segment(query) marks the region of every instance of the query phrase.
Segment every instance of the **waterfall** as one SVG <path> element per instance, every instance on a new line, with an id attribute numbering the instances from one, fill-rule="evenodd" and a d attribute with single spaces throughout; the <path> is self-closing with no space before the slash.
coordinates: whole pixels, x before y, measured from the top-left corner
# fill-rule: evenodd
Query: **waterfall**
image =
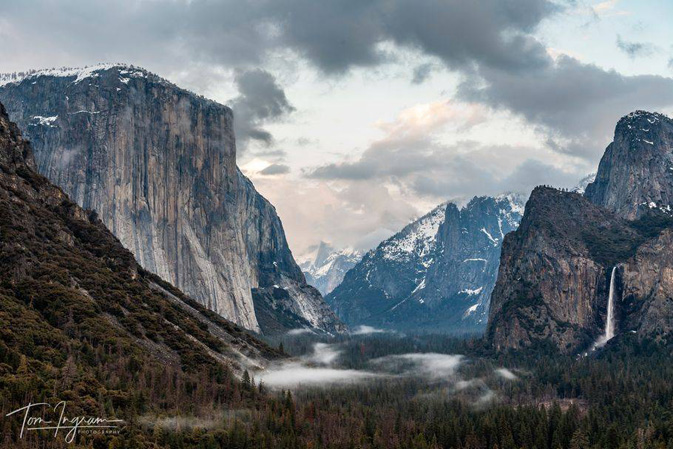
<path id="1" fill-rule="evenodd" d="M 612 268 L 609 291 L 606 323 L 604 334 L 598 339 L 594 345 L 594 349 L 604 346 L 608 341 L 614 337 L 615 329 L 614 311 L 615 281 L 617 267 L 616 266 Z"/>

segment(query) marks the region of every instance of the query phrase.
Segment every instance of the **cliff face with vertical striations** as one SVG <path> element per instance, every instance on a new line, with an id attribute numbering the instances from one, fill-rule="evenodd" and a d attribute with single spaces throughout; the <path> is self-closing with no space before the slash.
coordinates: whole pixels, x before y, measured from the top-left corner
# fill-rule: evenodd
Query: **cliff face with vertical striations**
<path id="1" fill-rule="evenodd" d="M 72 389 L 63 373 L 66 356 L 86 380 L 78 388 L 86 389 L 85 399 L 93 402 L 98 395 L 89 393 L 90 389 L 102 388 L 100 378 L 108 378 L 107 390 L 124 391 L 137 382 L 120 382 L 106 376 L 112 361 L 134 359 L 137 372 L 173 370 L 177 378 L 187 372 L 202 373 L 226 364 L 239 374 L 245 369 L 259 368 L 281 355 L 240 328 L 201 306 L 179 290 L 139 267 L 133 256 L 103 225 L 96 215 L 79 207 L 59 188 L 37 173 L 29 145 L 22 137 L 16 125 L 9 121 L 4 106 L 0 103 L 0 284 L 0 324 L 5 386 L 33 377 L 41 380 L 34 385 L 43 385 L 49 377 L 52 391 Z M 27 360 L 25 371 L 18 377 L 12 374 L 18 369 L 6 364 L 19 359 Z M 115 347 L 119 356 L 96 358 Z"/>
<path id="2" fill-rule="evenodd" d="M 633 331 L 640 337 L 667 339 L 673 331 L 673 221 L 670 204 L 673 182 L 673 156 L 671 120 L 662 115 L 638 111 L 621 119 L 616 128 L 614 142 L 609 145 L 599 167 L 596 180 L 587 187 L 585 195 L 541 187 L 535 189 L 526 205 L 524 216 L 519 229 L 505 238 L 497 282 L 492 297 L 487 335 L 496 350 L 515 349 L 549 343 L 561 351 L 568 352 L 589 347 L 605 329 L 612 267 L 616 267 L 616 298 L 614 302 L 617 335 Z"/>
<path id="3" fill-rule="evenodd" d="M 326 306 L 318 292 L 307 284 L 288 247 L 282 226 L 273 206 L 260 195 L 237 168 L 232 112 L 229 108 L 195 95 L 141 69 L 118 65 L 104 65 L 86 69 L 42 71 L 0 86 L 0 99 L 33 144 L 37 169 L 55 183 L 83 207 L 96 210 L 102 221 L 136 257 L 144 267 L 179 287 L 208 307 L 234 322 L 254 331 L 300 326 L 311 326 L 331 332 L 338 331 L 343 327 Z M 288 294 L 283 302 L 274 302 L 269 292 L 281 289 Z M 256 309 L 268 310 L 261 324 Z M 285 323 L 278 326 L 277 318 Z"/>

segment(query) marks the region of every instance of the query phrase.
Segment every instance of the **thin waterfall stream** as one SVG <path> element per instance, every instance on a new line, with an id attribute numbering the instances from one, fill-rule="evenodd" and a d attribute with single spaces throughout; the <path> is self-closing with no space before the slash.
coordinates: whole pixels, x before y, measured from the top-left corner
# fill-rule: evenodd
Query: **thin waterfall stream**
<path id="1" fill-rule="evenodd" d="M 615 333 L 614 304 L 616 277 L 617 266 L 612 268 L 609 291 L 606 323 L 604 334 L 598 339 L 594 345 L 594 349 L 604 346 L 608 341 L 614 337 Z"/>

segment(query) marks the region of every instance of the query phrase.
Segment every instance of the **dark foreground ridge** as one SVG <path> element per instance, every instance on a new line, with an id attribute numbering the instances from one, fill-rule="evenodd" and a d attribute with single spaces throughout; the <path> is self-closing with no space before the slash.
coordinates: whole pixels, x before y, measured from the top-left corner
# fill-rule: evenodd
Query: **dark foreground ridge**
<path id="1" fill-rule="evenodd" d="M 3 414 L 26 405 L 27 401 L 56 403 L 61 400 L 69 401 L 69 414 L 94 416 L 114 414 L 123 419 L 150 410 L 188 410 L 204 404 L 241 402 L 243 394 L 237 377 L 245 370 L 263 366 L 280 354 L 232 323 L 207 310 L 177 289 L 141 268 L 134 258 L 102 224 L 94 212 L 83 210 L 44 177 L 35 172 L 30 147 L 0 104 L 0 266 L 0 408 L 4 417 L 3 439 L 16 437 L 21 420 L 8 420 Z M 36 436 L 28 436 L 22 441 L 29 446 Z"/>

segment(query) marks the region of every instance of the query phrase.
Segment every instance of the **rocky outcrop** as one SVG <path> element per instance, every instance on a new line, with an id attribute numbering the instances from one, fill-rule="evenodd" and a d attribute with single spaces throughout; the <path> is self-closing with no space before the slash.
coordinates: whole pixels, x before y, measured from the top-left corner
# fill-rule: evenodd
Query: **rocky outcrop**
<path id="1" fill-rule="evenodd" d="M 608 276 L 613 265 L 628 258 L 634 242 L 638 242 L 641 236 L 623 220 L 617 219 L 612 213 L 596 206 L 579 194 L 564 192 L 551 188 L 538 187 L 532 193 L 519 229 L 505 238 L 497 282 L 492 297 L 487 334 L 496 349 L 520 348 L 549 340 L 561 350 L 575 348 L 589 342 L 600 333 L 606 313 Z M 598 240 L 604 237 L 606 246 L 614 236 L 626 242 L 622 251 L 600 246 Z"/>
<path id="2" fill-rule="evenodd" d="M 673 212 L 673 120 L 664 115 L 642 111 L 636 111 L 622 118 L 616 126 L 613 142 L 608 146 L 600 163 L 595 181 L 588 186 L 585 195 L 594 203 L 614 211 L 618 216 L 628 219 L 636 219 L 644 215 L 651 209 L 658 209 L 667 213 Z"/>
<path id="3" fill-rule="evenodd" d="M 656 237 L 639 247 L 634 257 L 621 266 L 622 304 L 622 316 L 621 331 L 626 332 L 635 332 L 640 335 L 658 339 L 668 339 L 673 330 L 673 230 L 670 226 L 672 222 L 668 219 L 669 227 Z"/>
<path id="4" fill-rule="evenodd" d="M 667 138 L 656 138 L 656 144 L 641 143 L 645 123 L 655 125 L 665 118 L 656 114 L 634 113 L 620 120 L 614 141 L 607 149 L 595 182 L 589 185 L 584 195 L 539 186 L 531 194 L 519 229 L 505 238 L 497 282 L 492 296 L 487 337 L 496 350 L 549 345 L 564 353 L 589 348 L 605 330 L 612 270 L 616 267 L 614 314 L 616 318 L 616 335 L 632 332 L 643 338 L 666 339 L 673 329 L 673 220 L 665 203 L 673 177 L 673 171 L 660 169 L 670 151 L 656 146 L 667 145 Z M 655 207 L 643 202 L 659 200 Z M 631 153 L 624 150 L 631 144 Z"/>
<path id="5" fill-rule="evenodd" d="M 520 228 L 505 239 L 498 278 L 493 294 L 487 334 L 490 341 L 497 350 L 550 344 L 560 351 L 568 352 L 589 347 L 606 328 L 611 273 L 616 266 L 614 313 L 617 335 L 629 331 L 648 338 L 664 339 L 673 330 L 672 279 L 673 268 L 671 203 L 673 199 L 673 121 L 661 114 L 637 111 L 622 118 L 616 126 L 614 141 L 607 147 L 594 181 L 587 186 L 583 195 L 543 187 L 535 189 L 528 202 Z"/>
<path id="6" fill-rule="evenodd" d="M 506 195 L 499 197 L 476 197 L 461 209 L 453 204 L 444 204 L 417 220 L 364 256 L 361 262 L 348 272 L 343 281 L 326 299 L 340 317 L 350 325 L 368 325 L 400 330 L 416 330 L 437 332 L 460 333 L 484 331 L 491 293 L 495 282 L 503 237 L 517 227 L 523 210 L 523 197 L 516 195 Z"/>
<path id="7" fill-rule="evenodd" d="M 144 267 L 177 286 L 211 309 L 248 329 L 265 332 L 256 316 L 253 291 L 280 288 L 288 292 L 290 299 L 286 304 L 306 324 L 330 332 L 342 330 L 342 326 L 326 307 L 319 293 L 307 284 L 288 247 L 282 226 L 275 210 L 237 169 L 232 113 L 229 108 L 195 95 L 143 70 L 126 66 L 112 65 L 82 69 L 41 71 L 0 87 L 0 98 L 33 144 L 37 169 L 60 187 L 83 207 L 95 210 L 103 222 L 135 256 Z"/>
<path id="8" fill-rule="evenodd" d="M 106 360 L 133 360 L 135 372 L 152 365 L 160 370 L 172 369 L 176 376 L 183 371 L 205 373 L 223 363 L 240 374 L 243 370 L 262 367 L 281 355 L 240 328 L 203 307 L 174 287 L 138 266 L 133 256 L 103 225 L 94 212 L 81 209 L 61 190 L 35 171 L 30 146 L 22 138 L 17 126 L 9 121 L 4 107 L 0 104 L 0 277 L 0 326 L 4 332 L 0 343 L 6 362 L 21 357 L 26 367 L 23 376 L 34 373 L 42 379 L 46 376 L 58 377 L 54 388 L 71 388 L 61 384 L 66 377 L 62 371 L 66 355 L 78 374 L 86 372 L 87 388 L 96 386 L 94 373 L 110 368 L 97 355 L 116 353 Z"/>

